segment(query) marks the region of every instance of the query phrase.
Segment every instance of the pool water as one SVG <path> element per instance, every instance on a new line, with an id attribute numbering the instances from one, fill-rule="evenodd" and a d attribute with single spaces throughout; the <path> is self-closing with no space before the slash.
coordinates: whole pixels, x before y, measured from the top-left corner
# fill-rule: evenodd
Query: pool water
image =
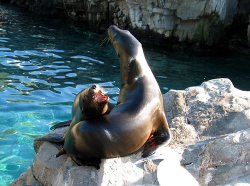
<path id="1" fill-rule="evenodd" d="M 70 119 L 71 115 L 71 105 L 75 96 L 78 92 L 92 84 L 97 83 L 103 86 L 110 96 L 112 102 L 116 102 L 119 91 L 119 60 L 113 48 L 110 44 L 100 45 L 102 38 L 100 35 L 75 27 L 63 20 L 45 19 L 39 17 L 35 17 L 19 9 L 0 4 L 0 126 L 0 185 L 7 185 L 15 179 L 31 165 L 34 156 L 33 143 L 33 138 L 37 137 L 49 132 L 50 126 L 54 123 Z M 144 51 L 147 59 L 159 83 L 163 93 L 165 93 L 170 89 L 184 89 L 189 86 L 199 85 L 204 81 L 212 78 L 227 77 L 231 79 L 236 87 L 246 90 L 250 90 L 250 62 L 249 58 L 239 56 L 213 57 L 204 57 L 177 51 L 173 52 L 149 46 L 145 46 Z"/>

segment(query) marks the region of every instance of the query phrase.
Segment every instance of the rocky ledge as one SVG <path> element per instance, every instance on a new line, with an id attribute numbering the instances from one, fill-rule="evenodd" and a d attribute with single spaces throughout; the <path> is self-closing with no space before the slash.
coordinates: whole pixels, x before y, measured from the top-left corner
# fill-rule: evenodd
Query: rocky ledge
<path id="1" fill-rule="evenodd" d="M 250 183 L 250 105 L 250 92 L 240 90 L 235 88 L 229 79 L 214 79 L 203 83 L 199 86 L 195 87 L 191 87 L 184 90 L 171 90 L 164 95 L 165 103 L 165 109 L 172 132 L 173 138 L 169 146 L 159 148 L 155 154 L 142 160 L 140 153 L 126 157 L 103 160 L 101 167 L 98 171 L 93 167 L 81 166 L 77 166 L 67 154 L 55 159 L 55 155 L 58 151 L 58 147 L 50 143 L 36 144 L 36 154 L 32 166 L 15 181 L 10 185 L 121 185 L 209 185 L 237 185 Z M 54 132 L 64 132 L 68 129 L 61 129 Z"/>

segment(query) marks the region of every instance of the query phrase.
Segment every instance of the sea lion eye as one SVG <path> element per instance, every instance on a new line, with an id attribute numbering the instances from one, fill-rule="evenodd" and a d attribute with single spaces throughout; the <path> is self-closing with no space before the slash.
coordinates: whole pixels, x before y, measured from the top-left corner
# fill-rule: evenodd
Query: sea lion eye
<path id="1" fill-rule="evenodd" d="M 96 85 L 94 85 L 90 88 L 95 89 L 96 89 Z"/>

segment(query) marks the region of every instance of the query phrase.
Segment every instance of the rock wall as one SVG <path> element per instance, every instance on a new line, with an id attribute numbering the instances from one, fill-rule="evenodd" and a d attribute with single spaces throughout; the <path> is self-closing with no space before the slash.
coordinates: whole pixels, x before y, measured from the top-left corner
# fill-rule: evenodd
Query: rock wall
<path id="1" fill-rule="evenodd" d="M 158 149 L 155 154 L 146 158 L 141 158 L 140 152 L 130 156 L 103 160 L 99 171 L 93 167 L 77 166 L 67 154 L 55 159 L 55 155 L 58 151 L 59 147 L 50 143 L 35 144 L 36 154 L 32 165 L 30 169 L 11 184 L 11 186 L 30 185 L 97 185 L 189 185 L 195 186 L 200 185 L 239 185 L 245 183 L 250 183 L 249 163 L 250 159 L 250 92 L 236 89 L 229 79 L 215 79 L 203 83 L 199 86 L 195 87 L 191 87 L 184 90 L 171 90 L 164 95 L 164 104 L 173 138 L 168 147 L 163 147 Z M 67 128 L 56 130 L 55 132 L 60 133 L 66 132 Z"/>
<path id="2" fill-rule="evenodd" d="M 236 29 L 240 24 L 247 31 L 248 16 L 250 12 L 250 4 L 248 0 L 163 0 L 121 0 L 117 1 L 111 0 L 107 1 L 101 0 L 9 0 L 9 2 L 17 5 L 26 7 L 30 10 L 40 14 L 59 15 L 65 15 L 76 21 L 84 22 L 95 27 L 103 29 L 107 27 L 110 24 L 114 23 L 124 28 L 136 29 L 145 33 L 156 33 L 160 36 L 166 39 L 183 42 L 201 43 L 207 45 L 213 45 L 220 44 L 227 41 L 229 36 L 228 28 L 235 22 L 237 26 L 234 28 L 234 32 L 242 32 L 240 28 Z M 245 31 L 244 36 L 246 39 L 247 33 Z"/>
<path id="3" fill-rule="evenodd" d="M 182 0 L 154 1 L 150 0 L 140 1 L 139 0 L 133 1 L 127 1 L 127 6 L 121 6 L 125 1 L 118 1 L 118 7 L 122 7 L 116 15 L 117 19 L 123 15 L 129 17 L 132 28 L 148 29 L 163 35 L 167 38 L 176 38 L 180 41 L 186 41 L 203 42 L 209 45 L 211 45 L 218 41 L 221 36 L 223 30 L 226 25 L 232 23 L 233 19 L 237 12 L 237 8 L 238 0 L 222 0 L 218 1 L 208 0 Z M 119 20 L 117 24 L 123 24 Z"/>

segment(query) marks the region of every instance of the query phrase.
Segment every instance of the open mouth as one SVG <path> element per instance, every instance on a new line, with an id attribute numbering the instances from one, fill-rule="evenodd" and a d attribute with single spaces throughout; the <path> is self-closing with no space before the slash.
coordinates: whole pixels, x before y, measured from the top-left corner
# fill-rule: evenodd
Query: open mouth
<path id="1" fill-rule="evenodd" d="M 103 90 L 99 90 L 97 94 L 97 103 L 100 104 L 104 104 L 108 103 L 109 99 L 110 98 L 101 91 Z"/>

